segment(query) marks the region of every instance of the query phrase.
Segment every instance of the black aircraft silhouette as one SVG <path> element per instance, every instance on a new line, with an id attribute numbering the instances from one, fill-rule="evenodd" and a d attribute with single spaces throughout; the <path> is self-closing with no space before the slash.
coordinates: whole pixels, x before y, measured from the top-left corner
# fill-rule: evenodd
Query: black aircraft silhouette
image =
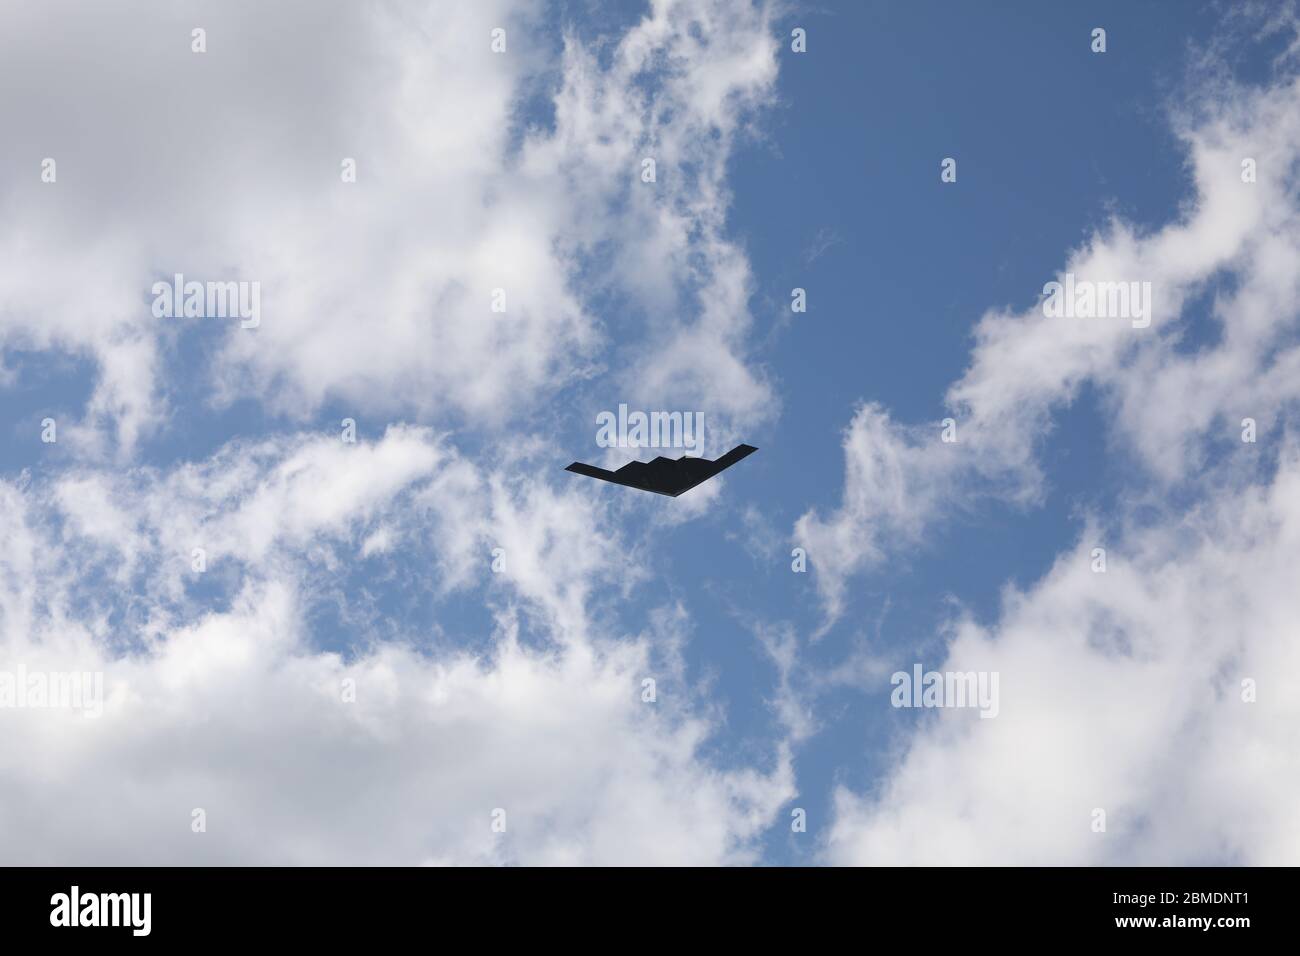
<path id="1" fill-rule="evenodd" d="M 661 456 L 649 462 L 632 461 L 614 472 L 579 462 L 571 463 L 565 470 L 579 474 L 650 492 L 675 497 L 693 488 L 758 450 L 757 448 L 746 444 L 741 444 L 716 460 L 683 456 L 675 461 Z"/>

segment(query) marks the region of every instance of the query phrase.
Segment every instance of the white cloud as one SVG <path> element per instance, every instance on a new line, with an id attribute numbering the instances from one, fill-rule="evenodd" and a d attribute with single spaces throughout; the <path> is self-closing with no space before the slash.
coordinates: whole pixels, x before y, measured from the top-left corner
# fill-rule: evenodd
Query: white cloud
<path id="1" fill-rule="evenodd" d="M 69 353 L 94 364 L 94 390 L 76 421 L 59 421 L 58 468 L 0 483 L 0 668 L 104 671 L 109 695 L 98 720 L 55 709 L 0 709 L 6 861 L 36 863 L 731 863 L 754 858 L 755 838 L 793 789 L 789 749 L 777 742 L 763 767 L 719 764 L 702 750 L 725 717 L 683 677 L 684 617 L 628 638 L 617 611 L 646 570 L 605 506 L 536 478 L 538 440 L 500 441 L 493 428 L 532 415 L 567 384 L 603 371 L 597 352 L 611 340 L 643 340 L 674 362 L 643 368 L 638 349 L 613 357 L 628 396 L 709 411 L 713 440 L 774 410 L 763 376 L 746 365 L 748 262 L 724 234 L 726 160 L 776 78 L 766 6 L 660 1 L 601 57 L 524 2 L 119 4 L 111 10 L 55 1 L 40 11 L 9 5 L 0 13 L 0 73 L 24 78 L 0 87 L 6 149 L 0 160 L 0 348 Z M 482 434 L 489 465 L 467 459 L 431 428 L 400 424 L 345 445 L 336 433 L 259 435 L 163 469 L 139 463 L 138 443 L 165 424 L 186 428 L 195 394 L 218 405 L 253 398 L 265 412 L 307 422 L 328 403 L 356 409 L 361 422 L 404 416 L 428 424 L 458 414 Z M 181 272 L 189 279 L 260 282 L 262 322 L 253 330 L 224 319 L 157 319 L 150 313 L 151 285 Z M 494 621 L 484 633 L 449 633 L 451 622 L 388 614 L 384 588 L 436 607 L 478 589 Z M 616 291 L 633 306 L 627 316 L 595 315 L 587 303 Z M 659 183 L 640 183 L 640 158 L 650 150 L 659 163 Z M 208 833 L 190 832 L 191 809 L 207 811 Z M 641 701 L 644 677 L 660 680 L 656 703 Z M 190 52 L 192 28 L 206 29 L 207 53 Z M 336 609 L 342 636 L 320 623 L 322 607 Z M 554 122 L 528 111 L 554 94 Z M 507 834 L 490 831 L 495 807 L 508 811 Z M 507 53 L 490 51 L 494 27 L 507 30 Z M 43 158 L 57 161 L 57 182 L 40 182 Z M 357 183 L 340 181 L 343 159 L 356 159 Z M 356 680 L 356 703 L 341 701 L 343 680 Z M 506 312 L 491 311 L 493 290 L 504 289 Z"/>
<path id="2" fill-rule="evenodd" d="M 1300 465 L 1293 433 L 1272 427 L 1297 405 L 1300 202 L 1290 172 L 1300 160 L 1300 84 L 1289 76 L 1261 90 L 1213 89 L 1179 123 L 1196 192 L 1179 220 L 1146 235 L 1118 221 L 1068 258 L 1065 270 L 1085 278 L 1150 280 L 1157 291 L 1157 312 L 1149 330 L 1095 319 L 1046 319 L 1036 310 L 983 316 L 969 368 L 947 393 L 959 429 L 959 445 L 941 446 L 938 427 L 917 432 L 897 426 L 877 405 L 860 409 L 846 433 L 845 502 L 829 517 L 806 513 L 795 529 L 807 546 L 831 617 L 843 611 L 850 577 L 938 529 L 937 519 L 989 495 L 1032 503 L 1043 488 L 1035 446 L 1085 382 L 1096 386 L 1113 453 L 1138 465 L 1107 522 L 1092 521 L 1046 576 L 1026 591 L 1007 590 L 998 621 L 987 629 L 964 617 L 954 623 L 946 659 L 925 662 L 933 670 L 999 672 L 1000 714 L 983 721 L 972 711 L 938 711 L 898 740 L 898 756 L 869 795 L 838 789 L 835 822 L 823 850 L 831 862 L 861 864 L 1293 864 L 1300 859 L 1300 816 L 1291 797 L 1300 781 L 1295 733 L 1300 701 L 1280 677 L 1300 664 L 1291 630 L 1300 608 L 1288 579 L 1300 558 Z M 1219 338 L 1187 347 L 1194 302 L 1216 281 L 1224 283 L 1211 308 Z M 1241 442 L 1241 418 L 1259 420 L 1260 444 Z M 882 678 L 863 687 L 884 709 L 891 689 Z M 1098 544 L 1107 547 L 1107 573 L 1093 573 L 1090 553 Z M 1259 182 L 1242 182 L 1242 158 L 1258 159 Z M 1257 681 L 1258 701 L 1242 701 L 1244 679 Z M 1106 832 L 1092 831 L 1097 809 L 1106 813 Z"/>
<path id="3" fill-rule="evenodd" d="M 1292 445 L 1275 480 L 1268 487 L 1229 490 L 1182 521 L 1177 514 L 1110 543 L 1106 573 L 1092 572 L 1093 528 L 1031 590 L 1006 593 L 1000 619 L 991 630 L 961 619 L 939 670 L 999 672 L 1000 714 L 984 721 L 973 711 L 935 711 L 901 742 L 902 756 L 870 797 L 840 788 L 826 854 L 833 863 L 925 865 L 929 864 L 1294 865 L 1300 858 L 1300 812 L 1292 796 L 1300 782 L 1300 758 L 1295 739 L 1300 703 L 1287 678 L 1300 664 L 1292 627 L 1300 612 L 1300 598 L 1288 582 L 1300 560 L 1300 456 Z M 891 689 L 883 675 L 868 690 L 884 709 Z M 1242 696 L 1242 680 L 1255 680 L 1258 700 L 1247 704 Z M 1095 809 L 1105 810 L 1106 832 L 1092 831 Z"/>
<path id="4" fill-rule="evenodd" d="M 592 589 L 624 570 L 599 568 L 623 547 L 603 512 L 582 497 L 559 495 L 522 474 L 480 474 L 426 430 L 395 426 L 374 443 L 304 436 L 230 445 L 211 459 L 166 471 L 113 472 L 82 468 L 49 491 L 14 482 L 0 482 L 0 529 L 7 544 L 0 566 L 0 670 L 104 672 L 107 692 L 100 718 L 60 709 L 0 709 L 7 745 L 0 754 L 7 860 L 16 863 L 730 863 L 754 858 L 754 839 L 793 790 L 789 753 L 778 745 L 765 767 L 721 767 L 701 755 L 718 717 L 681 677 L 679 627 L 625 638 L 611 631 Z M 480 583 L 490 577 L 487 542 L 500 542 L 509 562 L 494 599 L 496 624 L 480 652 L 434 647 L 422 623 L 406 620 L 398 640 L 372 641 L 358 632 L 354 657 L 324 650 L 311 622 L 314 568 L 396 526 L 429 539 L 390 556 L 371 548 L 371 561 L 422 562 L 462 538 Z M 208 573 L 229 588 L 229 601 L 182 588 L 194 540 L 210 548 Z M 488 493 L 437 515 L 429 511 L 438 489 L 457 479 Z M 535 617 L 545 641 L 523 640 L 520 613 Z M 126 587 L 105 589 L 98 578 L 103 571 L 125 575 Z M 658 678 L 658 701 L 642 702 L 641 680 Z M 207 833 L 190 832 L 195 807 L 207 812 Z M 506 810 L 506 834 L 492 833 L 492 811 Z M 344 702 L 344 680 L 355 681 L 355 703 Z"/>
<path id="5" fill-rule="evenodd" d="M 749 113 L 770 91 L 777 69 L 765 7 L 660 2 L 621 39 L 607 67 L 569 35 L 561 63 L 551 62 L 559 37 L 534 3 L 504 1 L 430 4 L 392 1 L 371 5 L 300 3 L 90 7 L 54 2 L 34 12 L 6 6 L 0 52 L 6 70 L 32 80 L 0 89 L 0 110 L 7 118 L 0 235 L 0 344 L 91 356 L 99 371 L 83 429 L 68 430 L 69 441 L 89 456 L 109 450 L 108 432 L 123 455 L 170 415 L 165 367 L 179 329 L 223 322 L 218 357 L 204 368 L 215 402 L 256 395 L 274 411 L 305 418 L 330 399 L 423 418 L 457 411 L 479 424 L 500 425 L 592 370 L 610 320 L 667 356 L 624 386 L 681 403 L 697 399 L 719 415 L 754 418 L 771 412 L 771 394 L 744 359 L 748 263 L 723 236 L 726 161 Z M 151 284 L 175 273 L 203 279 L 260 281 L 262 325 L 243 331 L 232 320 L 155 319 L 149 309 Z M 645 295 L 645 328 L 592 313 L 585 300 L 610 284 Z M 523 101 L 546 91 L 557 81 L 554 131 L 537 122 L 521 131 Z M 640 156 L 648 150 L 659 158 L 660 183 L 640 184 Z M 207 29 L 207 53 L 190 52 L 190 30 Z M 40 182 L 40 161 L 57 160 L 58 183 Z M 490 30 L 507 30 L 507 53 L 490 51 Z M 357 183 L 340 182 L 343 158 L 357 160 Z M 617 258 L 617 269 L 586 268 L 595 254 Z M 490 310 L 495 289 L 505 289 L 506 313 Z M 182 344 L 183 361 L 196 361 L 193 344 Z"/>
<path id="6" fill-rule="evenodd" d="M 1045 318 L 1039 305 L 1021 312 L 987 312 L 977 325 L 970 366 L 946 393 L 958 441 L 944 444 L 939 423 L 903 426 L 876 403 L 860 407 L 845 432 L 846 477 L 842 505 L 828 516 L 810 510 L 795 523 L 794 543 L 806 547 L 830 618 L 842 612 L 845 587 L 852 576 L 881 562 L 889 546 L 908 547 L 981 499 L 996 498 L 1023 505 L 1040 501 L 1044 482 L 1035 452 L 1057 412 L 1075 399 L 1085 382 L 1097 387 L 1116 449 L 1142 466 L 1148 481 L 1170 487 L 1199 469 L 1213 448 L 1239 439 L 1242 417 L 1255 417 L 1262 432 L 1277 422 L 1282 409 L 1300 395 L 1300 349 L 1295 340 L 1300 314 L 1295 305 L 1300 286 L 1300 201 L 1288 172 L 1300 158 L 1300 80 L 1287 79 L 1273 86 L 1201 103 L 1205 114 L 1178 120 L 1177 130 L 1186 145 L 1196 193 L 1180 219 L 1146 235 L 1117 220 L 1068 257 L 1059 277 L 1072 272 L 1079 281 L 1151 281 L 1156 305 L 1150 328 L 1135 328 L 1127 319 Z M 1222 339 L 1191 352 L 1183 348 L 1193 305 L 1215 279 L 1231 283 L 1214 301 L 1213 319 Z M 1258 182 L 1243 183 L 1240 160 L 1250 155 L 1259 161 Z"/>

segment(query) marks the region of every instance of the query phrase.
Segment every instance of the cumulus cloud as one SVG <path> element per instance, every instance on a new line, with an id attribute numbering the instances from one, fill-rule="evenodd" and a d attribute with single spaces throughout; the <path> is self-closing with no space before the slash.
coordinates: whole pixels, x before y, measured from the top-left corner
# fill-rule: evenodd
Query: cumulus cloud
<path id="1" fill-rule="evenodd" d="M 105 674 L 102 717 L 54 708 L 4 708 L 0 773 L 8 863 L 732 863 L 754 858 L 756 837 L 793 788 L 790 752 L 778 741 L 759 765 L 721 764 L 704 751 L 724 717 L 684 678 L 682 609 L 629 636 L 617 612 L 645 570 L 605 505 L 536 476 L 540 442 L 503 430 L 573 383 L 610 370 L 628 397 L 705 409 L 734 423 L 771 414 L 771 391 L 746 356 L 748 262 L 724 234 L 726 161 L 776 79 L 766 5 L 656 1 L 622 36 L 585 41 L 530 2 L 383 3 L 258 3 L 5 6 L 0 21 L 0 112 L 7 118 L 0 181 L 0 348 L 71 354 L 92 364 L 94 385 L 77 422 L 60 422 L 57 467 L 0 480 L 0 668 Z M 302 423 L 331 402 L 362 408 L 370 420 L 412 419 L 350 444 L 333 434 L 265 431 L 160 467 L 141 459 L 141 445 L 194 397 L 222 406 L 252 398 L 264 413 Z M 262 321 L 154 317 L 151 286 L 180 272 L 187 280 L 259 282 Z M 644 369 L 637 349 L 601 354 L 613 336 L 670 353 L 673 371 Z M 468 594 L 482 600 L 486 622 L 450 624 L 439 611 Z M 480 458 L 467 458 L 442 431 L 448 419 L 478 431 Z M 599 314 L 611 291 L 633 305 L 625 316 Z M 642 157 L 656 158 L 657 181 L 641 182 Z M 190 831 L 194 808 L 207 812 L 207 832 Z M 205 30 L 206 53 L 191 52 L 193 29 Z"/>
<path id="2" fill-rule="evenodd" d="M 0 756 L 6 823 L 6 859 L 12 863 L 729 863 L 753 859 L 754 839 L 793 789 L 789 752 L 777 746 L 764 767 L 718 767 L 701 750 L 716 729 L 715 714 L 681 677 L 678 633 L 649 631 L 628 637 L 593 626 L 593 591 L 605 576 L 594 565 L 619 547 L 617 533 L 592 504 L 506 475 L 478 472 L 426 430 L 396 427 L 372 444 L 303 436 L 228 446 L 210 460 L 131 474 L 83 468 L 46 492 L 25 482 L 0 482 L 0 526 L 9 545 L 0 561 L 0 667 L 12 673 L 104 673 L 102 715 L 89 719 L 76 709 L 7 707 L 1 712 L 7 744 Z M 486 643 L 477 651 L 439 647 L 411 620 L 394 639 L 352 633 L 351 654 L 323 649 L 312 622 L 315 567 L 330 569 L 395 526 L 429 539 L 395 557 L 371 550 L 370 560 L 433 562 L 444 541 L 471 540 L 478 577 L 493 576 L 486 542 L 499 544 L 506 556 Z M 445 481 L 466 480 L 492 492 L 474 500 L 484 511 L 432 512 L 428 504 Z M 207 571 L 192 571 L 189 545 L 209 548 Z M 655 702 L 642 700 L 646 677 L 660 680 Z M 206 833 L 190 829 L 195 809 L 205 811 Z M 492 830 L 496 810 L 504 810 L 505 832 Z M 104 588 L 103 577 L 120 577 L 126 588 Z M 524 636 L 522 614 L 542 622 Z"/>
<path id="3" fill-rule="evenodd" d="M 35 82 L 3 84 L 0 109 L 7 118 L 0 234 L 0 345 L 61 350 L 93 359 L 98 376 L 76 444 L 89 454 L 115 446 L 125 456 L 169 415 L 168 360 L 200 361 L 217 403 L 254 395 L 278 413 L 306 417 L 332 398 L 429 420 L 452 413 L 492 426 L 533 411 L 538 400 L 592 373 L 614 318 L 620 338 L 647 339 L 665 358 L 643 376 L 647 399 L 701 403 L 719 415 L 755 418 L 771 413 L 771 391 L 746 361 L 748 263 L 723 234 L 726 163 L 737 135 L 776 79 L 766 6 L 659 2 L 621 38 L 607 63 L 524 2 L 423 4 L 393 1 L 376 4 L 126 4 L 111 10 L 56 3 L 35 11 L 7 7 L 0 48 L 5 71 Z M 152 283 L 179 273 L 198 281 L 259 281 L 262 323 L 246 330 L 227 320 L 157 319 L 149 311 Z M 614 286 L 641 304 L 635 316 L 605 317 L 589 305 Z M 215 356 L 199 359 L 194 327 L 205 322 L 218 338 Z M 658 161 L 658 182 L 641 183 L 641 158 Z M 206 53 L 191 52 L 191 29 L 206 29 Z M 56 183 L 40 181 L 43 159 L 56 161 Z M 505 52 L 491 50 L 491 30 L 505 30 Z M 356 183 L 342 182 L 343 161 L 356 161 Z"/>
<path id="4" fill-rule="evenodd" d="M 1093 532 L 1060 557 L 1046 577 L 1027 591 L 1008 590 L 997 625 L 987 629 L 966 618 L 957 622 L 942 670 L 999 672 L 1000 711 L 996 719 L 982 720 L 973 711 L 937 710 L 900 744 L 902 755 L 873 795 L 837 791 L 835 823 L 824 850 L 831 861 L 856 864 L 932 864 L 1289 865 L 1300 859 L 1300 812 L 1290 795 L 1300 783 L 1296 733 L 1300 701 L 1283 678 L 1300 664 L 1292 630 L 1300 605 L 1287 581 L 1300 557 L 1300 455 L 1292 444 L 1271 484 L 1222 493 L 1181 520 L 1175 515 L 1112 542 L 1105 574 L 1092 571 Z M 881 708 L 888 706 L 889 685 L 883 677 L 876 682 Z M 1105 832 L 1093 830 L 1096 810 L 1105 811 Z"/>
<path id="5" fill-rule="evenodd" d="M 1300 609 L 1285 580 L 1296 559 L 1300 457 L 1284 416 L 1296 407 L 1300 273 L 1300 199 L 1290 173 L 1300 161 L 1300 83 L 1290 69 L 1264 87 L 1213 86 L 1193 109 L 1174 115 L 1196 191 L 1178 220 L 1148 233 L 1116 220 L 1068 258 L 1064 270 L 1080 279 L 1151 281 L 1156 307 L 1149 329 L 1114 320 L 1045 318 L 1040 310 L 987 313 L 978 324 L 969 368 L 946 395 L 958 424 L 959 444 L 941 445 L 938 428 L 906 429 L 876 405 L 861 408 L 846 431 L 845 501 L 831 515 L 804 514 L 795 531 L 818 566 L 822 596 L 832 617 L 844 609 L 850 578 L 936 529 L 935 517 L 990 496 L 1033 503 L 1044 488 L 1035 450 L 1058 412 L 1087 384 L 1095 386 L 1113 450 L 1137 466 L 1131 486 L 1104 521 L 1094 518 L 1044 577 L 1026 590 L 1007 589 L 997 621 L 985 627 L 963 614 L 953 621 L 945 661 L 927 662 L 938 670 L 1000 673 L 1000 714 L 988 721 L 965 709 L 930 712 L 897 740 L 896 759 L 869 794 L 838 789 L 834 825 L 822 849 L 831 862 L 935 864 L 1288 864 L 1300 859 L 1300 815 L 1289 795 L 1300 781 L 1294 730 L 1300 700 L 1276 679 L 1298 664 L 1290 627 Z M 1191 348 L 1189 322 L 1202 307 L 1217 334 Z M 1255 418 L 1263 445 L 1242 442 L 1242 419 Z M 1258 181 L 1243 181 L 1243 159 L 1257 160 Z M 1105 545 L 1108 567 L 1099 574 L 1090 555 Z M 890 689 L 882 679 L 872 692 L 886 708 Z"/>

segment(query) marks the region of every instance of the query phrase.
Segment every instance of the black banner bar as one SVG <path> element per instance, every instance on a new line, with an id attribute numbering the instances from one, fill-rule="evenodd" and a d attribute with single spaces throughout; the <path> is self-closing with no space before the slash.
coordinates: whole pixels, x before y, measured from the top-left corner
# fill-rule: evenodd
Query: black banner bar
<path id="1" fill-rule="evenodd" d="M 838 930 L 875 939 L 921 933 L 917 941 L 1022 941 L 1088 938 L 1185 943 L 1195 938 L 1223 946 L 1284 930 L 1290 921 L 1283 914 L 1294 882 L 1292 870 L 1260 868 L 790 869 L 554 870 L 502 869 L 108 868 L 39 868 L 0 870 L 0 920 L 5 940 L 104 944 L 276 942 L 338 944 L 475 926 L 490 932 L 559 939 L 600 929 L 637 936 L 702 926 L 734 942 L 763 941 L 771 931 Z"/>

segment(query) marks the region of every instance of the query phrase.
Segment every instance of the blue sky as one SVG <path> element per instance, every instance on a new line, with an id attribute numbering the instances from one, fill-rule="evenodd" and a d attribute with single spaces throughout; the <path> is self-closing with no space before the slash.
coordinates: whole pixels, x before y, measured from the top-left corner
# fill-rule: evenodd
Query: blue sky
<path id="1" fill-rule="evenodd" d="M 0 524 L 11 542 L 0 659 L 51 672 L 103 670 L 108 690 L 101 719 L 28 709 L 0 711 L 22 740 L 0 764 L 14 858 L 22 863 L 1295 863 L 1300 829 L 1284 783 L 1300 774 L 1285 727 L 1298 701 L 1277 686 L 1227 712 L 1240 684 L 1294 663 L 1284 628 L 1295 599 L 1269 582 L 1290 559 L 1295 326 L 1298 124 L 1294 10 L 1181 3 L 1015 4 L 501 3 L 473 10 L 395 3 L 349 12 L 187 4 L 159 15 L 143 5 L 114 24 L 58 3 L 47 23 L 10 10 L 0 53 L 70 64 L 29 102 L 0 98 L 10 143 L 0 158 L 0 248 L 13 264 L 0 290 Z M 572 459 L 618 467 L 634 452 L 597 448 L 595 413 L 619 406 L 704 411 L 710 458 L 745 440 L 761 451 L 681 499 L 660 498 L 563 472 Z M 1043 286 L 1068 270 L 1103 281 L 1151 280 L 1159 296 L 1152 328 L 1049 325 L 1039 309 Z M 262 321 L 154 318 L 150 284 L 171 274 L 261 282 Z M 891 707 L 891 673 L 923 668 L 1001 674 L 1000 716 Z M 122 809 L 111 835 L 70 783 L 91 775 Z M 1240 158 L 1259 156 L 1259 182 L 1239 179 Z M 357 158 L 357 182 L 339 180 L 340 157 Z M 1245 415 L 1259 420 L 1257 442 L 1237 437 Z M 1098 545 L 1112 562 L 1103 576 L 1087 566 Z M 498 286 L 511 304 L 503 315 L 486 308 Z M 943 158 L 957 159 L 957 182 L 940 181 Z M 790 312 L 793 288 L 807 290 L 807 312 Z M 1211 780 L 1246 780 L 1247 798 Z M 959 443 L 938 439 L 952 414 Z"/>

